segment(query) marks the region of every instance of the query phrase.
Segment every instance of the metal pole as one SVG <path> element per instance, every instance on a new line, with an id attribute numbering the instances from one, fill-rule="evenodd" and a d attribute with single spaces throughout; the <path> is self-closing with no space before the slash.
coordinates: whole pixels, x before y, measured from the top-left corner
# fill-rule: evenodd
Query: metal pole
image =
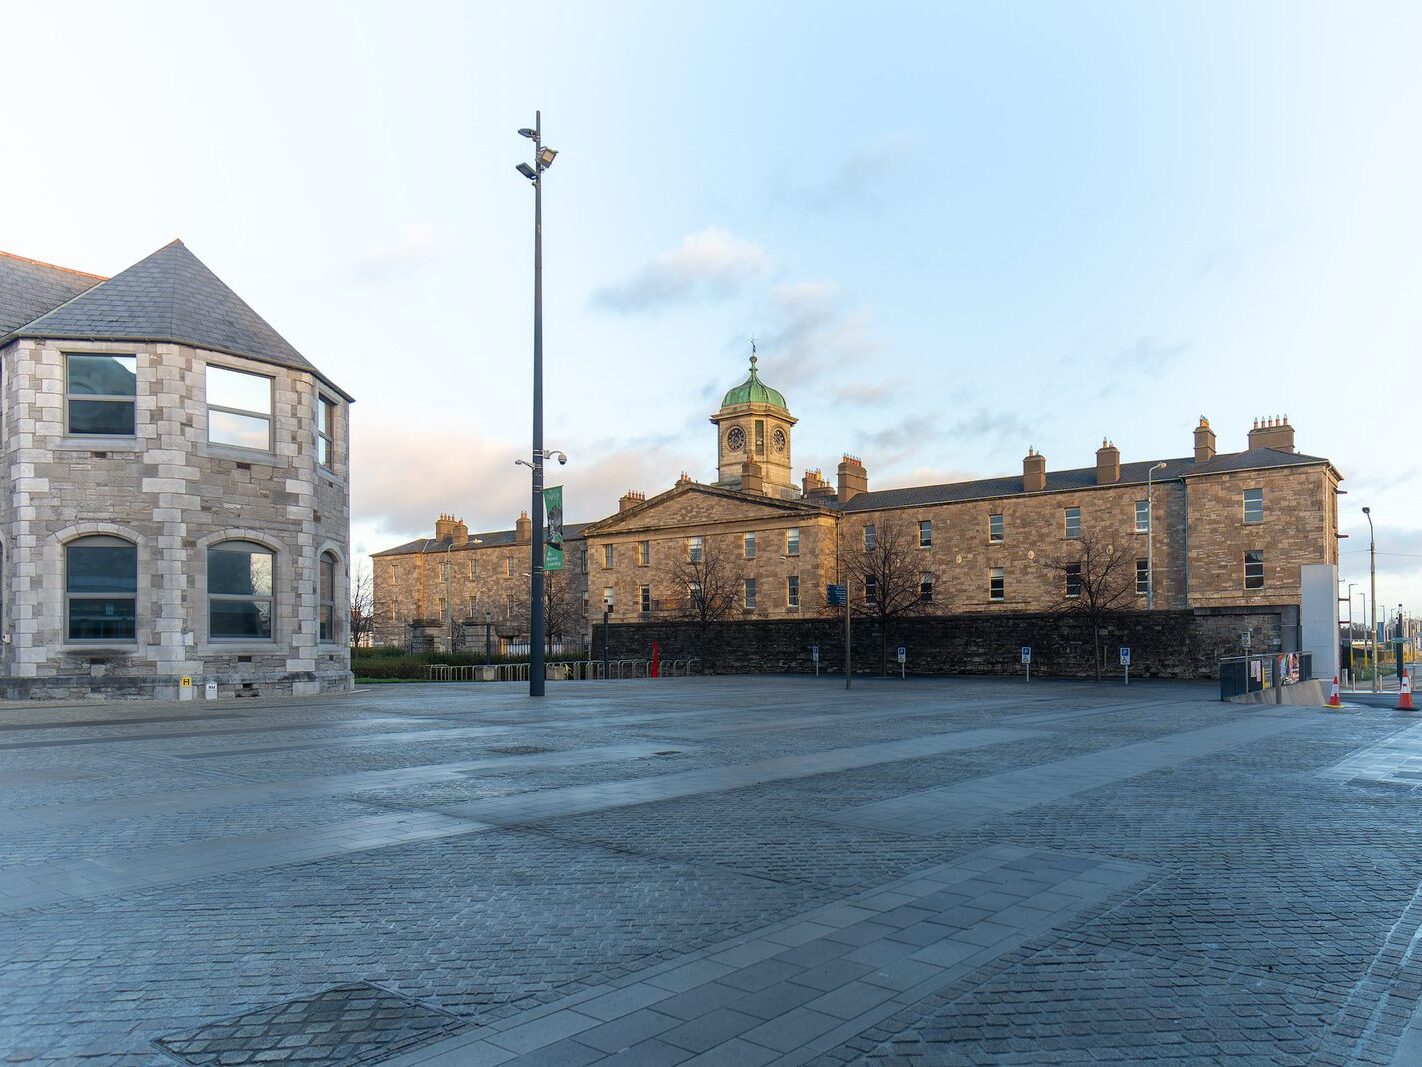
<path id="1" fill-rule="evenodd" d="M 852 640 L 850 599 L 847 581 L 844 585 L 845 595 L 845 684 L 847 690 L 851 688 L 852 672 L 852 657 L 851 646 Z"/>
<path id="2" fill-rule="evenodd" d="M 1353 676 L 1355 676 L 1355 635 L 1353 609 L 1353 593 L 1354 583 L 1348 583 L 1348 600 L 1349 652 L 1348 669 L 1350 677 L 1350 687 L 1354 686 Z"/>
<path id="3" fill-rule="evenodd" d="M 1152 467 L 1148 472 L 1147 525 L 1147 545 L 1148 549 L 1147 570 L 1147 604 L 1148 610 L 1153 610 L 1154 605 L 1153 596 L 1154 591 L 1153 574 L 1153 492 L 1152 479 L 1156 468 Z"/>
<path id="4" fill-rule="evenodd" d="M 452 653 L 454 649 L 454 619 L 452 605 L 452 563 L 451 556 L 453 541 L 451 536 L 451 543 L 446 550 L 445 573 L 446 597 L 446 623 L 448 638 L 448 651 Z"/>
<path id="5" fill-rule="evenodd" d="M 530 516 L 532 520 L 530 642 L 530 697 L 545 696 L 545 637 L 543 549 L 543 382 L 541 198 L 543 163 L 541 157 L 541 111 L 536 111 L 534 142 L 535 146 L 534 305 L 532 452 L 533 471 Z"/>
<path id="6" fill-rule="evenodd" d="M 1372 604 L 1371 614 L 1372 662 L 1373 673 L 1372 684 L 1372 692 L 1380 692 L 1378 653 L 1376 583 L 1376 561 L 1374 527 L 1369 508 L 1365 507 L 1363 511 L 1369 522 L 1370 530 L 1370 596 Z"/>
<path id="7" fill-rule="evenodd" d="M 610 609 L 606 605 L 604 609 L 603 628 L 603 679 L 607 681 L 610 677 L 609 669 L 610 617 Z"/>
<path id="8" fill-rule="evenodd" d="M 492 612 L 486 609 L 486 665 L 492 665 L 492 653 L 491 649 L 492 643 Z"/>

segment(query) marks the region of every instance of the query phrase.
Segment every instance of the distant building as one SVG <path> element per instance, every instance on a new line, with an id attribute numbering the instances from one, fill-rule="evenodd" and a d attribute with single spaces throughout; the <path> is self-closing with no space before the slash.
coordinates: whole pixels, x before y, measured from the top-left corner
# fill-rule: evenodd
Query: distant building
<path id="1" fill-rule="evenodd" d="M 3 362 L 3 449 L 7 491 L 0 505 L 0 591 L 3 595 L 0 685 L 8 698 L 90 695 L 172 698 L 186 677 L 196 689 L 215 681 L 221 693 L 308 693 L 349 687 L 349 396 L 312 365 L 184 246 L 177 240 L 110 279 L 0 253 L 0 358 Z"/>
<path id="2" fill-rule="evenodd" d="M 727 393 L 711 420 L 717 432 L 716 481 L 700 485 L 684 475 L 671 489 L 650 497 L 635 492 L 624 495 L 617 513 L 577 528 L 593 620 L 610 603 L 612 621 L 624 623 L 685 614 L 699 591 L 688 587 L 689 564 L 715 554 L 733 573 L 736 600 L 729 617 L 739 619 L 789 618 L 825 611 L 825 586 L 842 578 L 840 566 L 853 547 L 869 544 L 891 523 L 908 531 L 921 572 L 924 610 L 932 614 L 1038 612 L 1057 609 L 1071 596 L 1071 577 L 1045 564 L 1085 537 L 1128 547 L 1135 606 L 1144 607 L 1152 567 L 1155 608 L 1214 613 L 1277 607 L 1285 627 L 1297 626 L 1302 565 L 1337 562 L 1337 489 L 1341 475 L 1326 458 L 1298 453 L 1287 419 L 1259 419 L 1238 452 L 1218 453 L 1215 431 L 1203 417 L 1194 429 L 1190 455 L 1124 463 L 1115 444 L 1103 441 L 1092 466 L 1048 472 L 1046 457 L 1030 449 L 1017 476 L 871 491 L 868 471 L 859 457 L 843 456 L 833 485 L 815 468 L 793 481 L 792 436 L 795 421 L 781 393 L 762 383 L 754 356 L 747 379 Z M 448 544 L 438 537 L 377 555 L 376 583 L 392 619 L 437 614 L 438 584 L 411 585 L 415 573 L 439 574 L 418 561 Z M 851 580 L 850 597 L 862 607 L 876 592 Z M 510 574 L 505 596 L 518 598 L 528 579 Z M 379 578 L 393 567 L 408 568 L 405 582 Z M 520 552 L 519 575 L 527 573 L 527 546 Z M 465 595 L 455 567 L 456 597 Z"/>

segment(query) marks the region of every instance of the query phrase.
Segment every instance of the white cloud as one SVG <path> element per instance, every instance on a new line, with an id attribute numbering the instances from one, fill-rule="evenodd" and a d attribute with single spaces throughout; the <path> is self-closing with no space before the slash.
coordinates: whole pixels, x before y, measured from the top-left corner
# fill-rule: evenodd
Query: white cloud
<path id="1" fill-rule="evenodd" d="M 352 263 L 352 271 L 362 280 L 374 282 L 409 273 L 431 262 L 444 242 L 444 232 L 426 223 L 410 222 L 403 225 L 397 234 L 382 242 L 369 247 Z"/>
<path id="2" fill-rule="evenodd" d="M 769 256 L 759 245 L 736 237 L 724 229 L 709 227 L 685 237 L 678 247 L 661 254 L 626 281 L 595 290 L 592 302 L 606 309 L 621 312 L 646 311 L 689 300 L 732 297 L 751 279 L 764 273 L 769 265 Z"/>

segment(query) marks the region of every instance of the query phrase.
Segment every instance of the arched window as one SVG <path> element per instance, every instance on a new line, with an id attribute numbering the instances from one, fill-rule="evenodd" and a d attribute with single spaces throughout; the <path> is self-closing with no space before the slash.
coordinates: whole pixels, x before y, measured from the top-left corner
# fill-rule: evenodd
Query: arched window
<path id="1" fill-rule="evenodd" d="M 72 641 L 101 641 L 132 642 L 136 640 L 137 551 L 132 542 L 113 536 L 88 536 L 69 542 L 65 547 L 65 575 L 66 639 Z"/>
<path id="2" fill-rule="evenodd" d="M 333 553 L 327 552 L 321 555 L 319 562 L 319 639 L 323 642 L 333 642 L 337 640 L 335 597 L 337 561 Z"/>
<path id="3" fill-rule="evenodd" d="M 244 541 L 228 541 L 209 547 L 207 560 L 209 613 L 209 638 L 215 640 L 270 639 L 273 634 L 273 592 L 274 556 L 271 550 L 262 545 Z"/>

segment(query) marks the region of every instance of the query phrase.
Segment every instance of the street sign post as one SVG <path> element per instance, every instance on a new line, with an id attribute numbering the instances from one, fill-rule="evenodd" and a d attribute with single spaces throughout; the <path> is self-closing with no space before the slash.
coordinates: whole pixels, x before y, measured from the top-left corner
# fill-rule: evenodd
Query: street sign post
<path id="1" fill-rule="evenodd" d="M 1131 663 L 1131 651 L 1129 647 L 1123 646 L 1120 649 L 1120 663 L 1124 670 L 1124 684 L 1129 684 L 1129 670 Z"/>
<path id="2" fill-rule="evenodd" d="M 812 658 L 814 665 L 816 678 L 819 676 L 820 650 L 820 646 L 816 644 L 812 646 Z"/>
<path id="3" fill-rule="evenodd" d="M 901 679 L 905 677 L 906 650 L 906 646 L 898 646 L 897 651 L 897 659 L 901 669 Z"/>
<path id="4" fill-rule="evenodd" d="M 1025 674 L 1025 680 L 1030 682 L 1030 667 L 1032 655 L 1032 650 L 1030 646 L 1021 646 L 1021 661 L 1024 666 Z"/>
<path id="5" fill-rule="evenodd" d="M 852 651 L 851 614 L 847 592 L 847 584 L 831 584 L 826 586 L 826 603 L 830 606 L 844 606 L 845 637 L 845 689 L 851 688 L 852 674 Z"/>

